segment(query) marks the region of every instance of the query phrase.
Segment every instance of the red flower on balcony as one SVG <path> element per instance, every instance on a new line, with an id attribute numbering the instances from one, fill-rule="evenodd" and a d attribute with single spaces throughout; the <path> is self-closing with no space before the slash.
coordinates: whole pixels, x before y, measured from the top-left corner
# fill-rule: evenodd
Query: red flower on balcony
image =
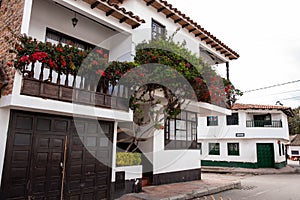
<path id="1" fill-rule="evenodd" d="M 47 57 L 48 59 L 48 54 L 44 52 L 36 52 L 32 54 L 31 57 L 31 61 L 34 62 L 38 61 L 42 62 L 46 62 Z"/>
<path id="2" fill-rule="evenodd" d="M 94 64 L 95 66 L 99 64 L 95 59 L 93 62 L 93 66 Z"/>
<path id="3" fill-rule="evenodd" d="M 23 63 L 29 64 L 30 60 L 29 61 L 29 56 L 27 55 L 23 56 L 20 58 L 21 59 L 19 60 Z"/>
<path id="4" fill-rule="evenodd" d="M 56 51 L 57 51 L 61 53 L 64 51 L 62 47 L 58 46 L 56 49 Z"/>
<path id="5" fill-rule="evenodd" d="M 96 71 L 96 75 L 97 74 L 101 76 L 106 76 L 106 73 L 102 70 L 100 69 Z"/>
<path id="6" fill-rule="evenodd" d="M 96 50 L 96 52 L 100 55 L 104 54 L 102 53 L 104 52 L 100 49 Z"/>
<path id="7" fill-rule="evenodd" d="M 48 63 L 49 67 L 54 68 L 56 65 L 55 61 L 51 58 L 49 58 Z"/>

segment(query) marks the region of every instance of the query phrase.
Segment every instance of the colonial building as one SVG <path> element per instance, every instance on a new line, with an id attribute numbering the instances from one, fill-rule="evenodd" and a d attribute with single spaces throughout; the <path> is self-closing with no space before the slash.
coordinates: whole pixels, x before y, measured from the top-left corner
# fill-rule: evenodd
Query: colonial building
<path id="1" fill-rule="evenodd" d="M 294 115 L 290 107 L 266 105 L 244 104 L 235 103 L 232 108 L 232 114 L 225 116 L 217 116 L 211 115 L 199 118 L 199 130 L 198 139 L 202 154 L 201 159 L 202 166 L 215 166 L 234 167 L 257 168 L 280 168 L 286 165 L 286 152 L 285 145 L 283 145 L 289 141 L 289 131 L 287 118 Z"/>
<path id="2" fill-rule="evenodd" d="M 204 102 L 191 102 L 181 114 L 181 118 L 165 123 L 171 127 L 176 123 L 178 128 L 172 128 L 157 130 L 153 137 L 146 141 L 141 141 L 139 148 L 143 155 L 142 165 L 132 166 L 117 166 L 116 161 L 119 123 L 133 123 L 133 114 L 126 104 L 128 99 L 122 89 L 118 88 L 118 94 L 96 90 L 93 80 L 67 71 L 55 71 L 38 62 L 25 64 L 22 71 L 16 70 L 10 61 L 15 57 L 8 51 L 14 47 L 18 35 L 25 34 L 39 41 L 65 45 L 70 44 L 82 50 L 100 46 L 109 61 L 132 61 L 135 51 L 135 44 L 162 36 L 167 29 L 171 33 L 180 28 L 176 40 L 180 42 L 185 41 L 189 50 L 213 64 L 226 64 L 228 70 L 230 60 L 238 59 L 239 55 L 187 16 L 163 0 L 133 0 L 123 1 L 87 0 L 19 0 L 15 1 L 1 0 L 0 5 L 1 18 L 0 23 L 0 59 L 3 63 L 0 82 L 1 95 L 0 102 L 0 161 L 1 199 L 37 199 L 41 198 L 52 199 L 113 199 L 122 194 L 136 190 L 141 186 L 141 179 L 145 176 L 154 184 L 159 184 L 200 179 L 201 169 L 199 147 L 187 148 L 179 145 L 182 141 L 197 142 L 197 129 L 207 125 L 197 121 L 197 116 L 210 114 L 214 116 L 230 114 L 230 110 Z M 284 115 L 277 111 L 276 117 L 282 116 L 282 127 L 286 127 Z M 177 145 L 166 147 L 167 141 L 177 140 Z M 176 130 L 183 138 L 176 137 Z M 286 140 L 283 136 L 279 141 Z"/>

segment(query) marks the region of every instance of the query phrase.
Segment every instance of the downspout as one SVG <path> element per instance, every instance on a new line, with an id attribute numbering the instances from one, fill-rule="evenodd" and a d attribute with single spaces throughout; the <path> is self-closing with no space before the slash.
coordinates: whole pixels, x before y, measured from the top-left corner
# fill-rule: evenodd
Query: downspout
<path id="1" fill-rule="evenodd" d="M 228 92 L 227 95 L 226 100 L 227 98 L 226 103 L 227 104 L 226 106 L 229 110 L 232 106 L 232 102 L 230 100 L 230 95 Z M 231 81 L 229 79 L 229 62 L 226 62 L 226 75 L 227 81 Z"/>
<path id="2" fill-rule="evenodd" d="M 229 62 L 226 62 L 226 71 L 227 79 L 229 82 Z"/>
<path id="3" fill-rule="evenodd" d="M 5 71 L 3 61 L 0 63 L 0 99 L 1 97 L 1 93 L 2 89 L 8 85 L 8 77 Z"/>

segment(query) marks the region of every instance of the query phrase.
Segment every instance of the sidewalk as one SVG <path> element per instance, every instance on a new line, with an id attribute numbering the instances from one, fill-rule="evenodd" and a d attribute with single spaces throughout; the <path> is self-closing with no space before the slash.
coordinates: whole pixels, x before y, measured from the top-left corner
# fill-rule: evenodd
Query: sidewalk
<path id="1" fill-rule="evenodd" d="M 196 181 L 185 182 L 153 186 L 144 187 L 143 192 L 139 193 L 133 193 L 122 196 L 119 200 L 183 200 L 192 199 L 209 195 L 236 188 L 241 188 L 240 177 L 229 176 L 227 175 L 214 174 L 208 173 L 210 174 L 202 173 L 202 180 Z"/>
<path id="2" fill-rule="evenodd" d="M 220 167 L 206 167 L 202 166 L 202 180 L 196 181 L 168 184 L 156 186 L 148 186 L 143 188 L 143 192 L 139 193 L 133 193 L 124 195 L 118 200 L 184 200 L 193 199 L 201 197 L 207 196 L 227 190 L 241 188 L 241 184 L 240 180 L 247 176 L 269 174 L 287 174 L 300 173 L 299 168 L 292 166 L 287 166 L 280 169 L 268 168 L 260 168 L 256 169 L 242 168 Z"/>
<path id="3" fill-rule="evenodd" d="M 201 171 L 205 173 L 217 173 L 228 174 L 226 173 L 235 174 L 241 174 L 239 173 L 246 174 L 260 175 L 265 174 L 287 174 L 300 173 L 299 169 L 297 169 L 297 167 L 287 165 L 287 166 L 280 169 L 270 168 L 259 168 L 255 169 L 245 168 L 224 167 L 216 167 L 206 166 L 202 166 Z"/>

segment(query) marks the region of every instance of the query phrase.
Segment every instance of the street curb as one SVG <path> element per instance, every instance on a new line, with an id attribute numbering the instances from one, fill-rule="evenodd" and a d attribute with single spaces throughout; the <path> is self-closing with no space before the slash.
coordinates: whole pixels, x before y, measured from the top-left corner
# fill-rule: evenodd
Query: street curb
<path id="1" fill-rule="evenodd" d="M 241 189 L 241 182 L 239 181 L 235 181 L 231 183 L 226 185 L 215 187 L 208 187 L 204 189 L 198 190 L 193 191 L 188 193 L 165 198 L 155 198 L 148 196 L 150 195 L 143 194 L 133 193 L 129 195 L 143 200 L 190 200 L 192 199 L 210 195 L 214 194 L 228 190 L 235 189 Z"/>
<path id="2" fill-rule="evenodd" d="M 238 169 L 233 169 L 215 168 L 202 168 L 201 172 L 202 171 L 204 173 L 211 173 L 228 174 L 245 174 L 262 175 L 280 174 L 292 174 L 299 173 L 300 171 L 299 169 L 295 169 L 288 171 L 275 171 L 269 170 L 271 171 L 252 171 L 248 169 L 244 170 L 245 169 L 236 170 Z"/>

